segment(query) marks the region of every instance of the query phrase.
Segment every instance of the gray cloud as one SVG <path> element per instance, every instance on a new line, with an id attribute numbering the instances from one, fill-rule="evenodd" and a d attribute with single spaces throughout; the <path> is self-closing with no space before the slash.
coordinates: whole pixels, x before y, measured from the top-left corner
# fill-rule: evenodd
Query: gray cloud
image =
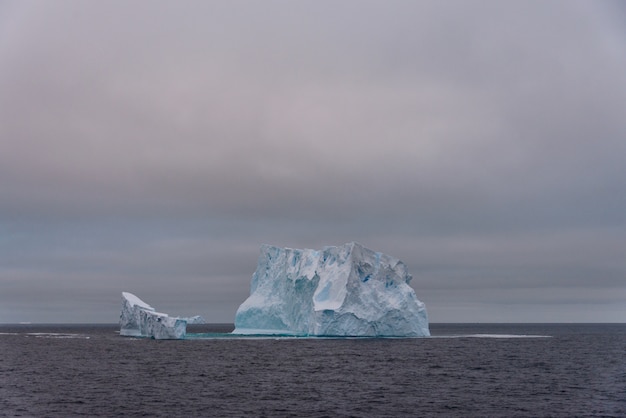
<path id="1" fill-rule="evenodd" d="M 0 322 L 16 321 L 34 306 L 57 306 L 53 313 L 31 315 L 73 322 L 74 311 L 65 299 L 69 289 L 83 289 L 82 297 L 102 307 L 92 320 L 109 321 L 121 290 L 134 291 L 160 307 L 184 299 L 207 317 L 226 322 L 245 296 L 261 242 L 312 248 L 355 240 L 405 260 L 415 275 L 414 285 L 438 321 L 488 318 L 523 287 L 542 304 L 529 315 L 520 310 L 506 320 L 563 319 L 570 311 L 574 320 L 625 320 L 623 308 L 600 309 L 590 317 L 571 307 L 592 285 L 596 299 L 624 293 L 626 233 L 626 122 L 622 116 L 626 103 L 626 34 L 618 16 L 625 14 L 621 3 L 545 2 L 338 2 L 244 2 L 210 3 L 121 2 L 93 3 L 66 1 L 57 4 L 8 2 L 0 4 L 0 92 L 0 285 Z M 539 297 L 545 288 L 569 289 L 554 303 Z"/>

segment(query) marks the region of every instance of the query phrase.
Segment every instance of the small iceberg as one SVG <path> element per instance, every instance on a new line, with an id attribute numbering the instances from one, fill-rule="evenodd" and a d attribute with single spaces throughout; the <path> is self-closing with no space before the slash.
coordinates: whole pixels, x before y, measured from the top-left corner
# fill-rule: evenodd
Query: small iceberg
<path id="1" fill-rule="evenodd" d="M 122 308 L 120 316 L 120 335 L 124 336 L 143 337 L 150 337 L 156 339 L 184 339 L 186 335 L 186 328 L 188 323 L 195 324 L 201 324 L 205 323 L 204 319 L 200 316 L 196 316 L 189 318 L 171 317 L 167 314 L 158 312 L 152 307 L 133 294 L 126 292 L 122 292 Z"/>

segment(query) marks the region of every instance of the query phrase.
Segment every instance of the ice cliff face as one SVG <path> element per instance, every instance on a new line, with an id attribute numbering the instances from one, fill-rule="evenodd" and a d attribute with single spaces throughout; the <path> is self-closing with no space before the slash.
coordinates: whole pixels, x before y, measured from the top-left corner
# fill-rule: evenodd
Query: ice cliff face
<path id="1" fill-rule="evenodd" d="M 180 339 L 185 338 L 187 323 L 204 323 L 203 317 L 198 316 L 187 318 L 170 317 L 166 314 L 157 312 L 151 306 L 144 302 L 136 296 L 127 292 L 122 292 L 122 308 L 120 316 L 120 335 L 126 336 L 147 337 L 151 337 L 157 339 Z"/>
<path id="2" fill-rule="evenodd" d="M 412 278 L 404 263 L 395 258 L 368 249 L 354 242 L 341 246 L 327 247 L 320 251 L 312 250 L 284 249 L 266 245 L 262 246 L 257 268 L 253 275 L 250 296 L 239 308 L 236 314 L 234 334 L 276 334 L 322 336 L 430 336 L 425 305 L 417 299 L 414 291 L 408 284 Z"/>

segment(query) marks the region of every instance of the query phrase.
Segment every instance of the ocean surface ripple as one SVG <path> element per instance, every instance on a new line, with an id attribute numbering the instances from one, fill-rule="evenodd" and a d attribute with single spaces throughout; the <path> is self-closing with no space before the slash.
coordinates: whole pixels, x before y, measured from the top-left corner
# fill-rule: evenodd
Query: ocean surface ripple
<path id="1" fill-rule="evenodd" d="M 527 417 L 626 416 L 626 324 L 545 324 L 521 325 L 430 324 L 433 338 L 403 339 L 194 338 L 176 341 L 140 339 L 119 336 L 115 325 L 0 325 L 0 416 L 68 417 L 77 416 L 201 416 L 398 417 L 402 416 Z M 230 332 L 232 325 L 189 326 L 197 334 Z"/>

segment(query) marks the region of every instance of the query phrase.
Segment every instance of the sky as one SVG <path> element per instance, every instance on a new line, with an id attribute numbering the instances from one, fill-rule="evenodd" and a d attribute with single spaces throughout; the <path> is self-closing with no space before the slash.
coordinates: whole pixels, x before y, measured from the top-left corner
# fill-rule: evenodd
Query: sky
<path id="1" fill-rule="evenodd" d="M 183 316 L 200 314 L 210 322 L 233 322 L 237 308 L 247 297 L 261 244 L 315 249 L 354 241 L 404 261 L 413 277 L 411 284 L 427 308 L 431 322 L 626 322 L 626 6 L 620 1 L 408 1 L 327 0 L 201 1 L 0 1 L 0 323 L 118 322 L 122 291 L 132 292 L 160 311 Z"/>

